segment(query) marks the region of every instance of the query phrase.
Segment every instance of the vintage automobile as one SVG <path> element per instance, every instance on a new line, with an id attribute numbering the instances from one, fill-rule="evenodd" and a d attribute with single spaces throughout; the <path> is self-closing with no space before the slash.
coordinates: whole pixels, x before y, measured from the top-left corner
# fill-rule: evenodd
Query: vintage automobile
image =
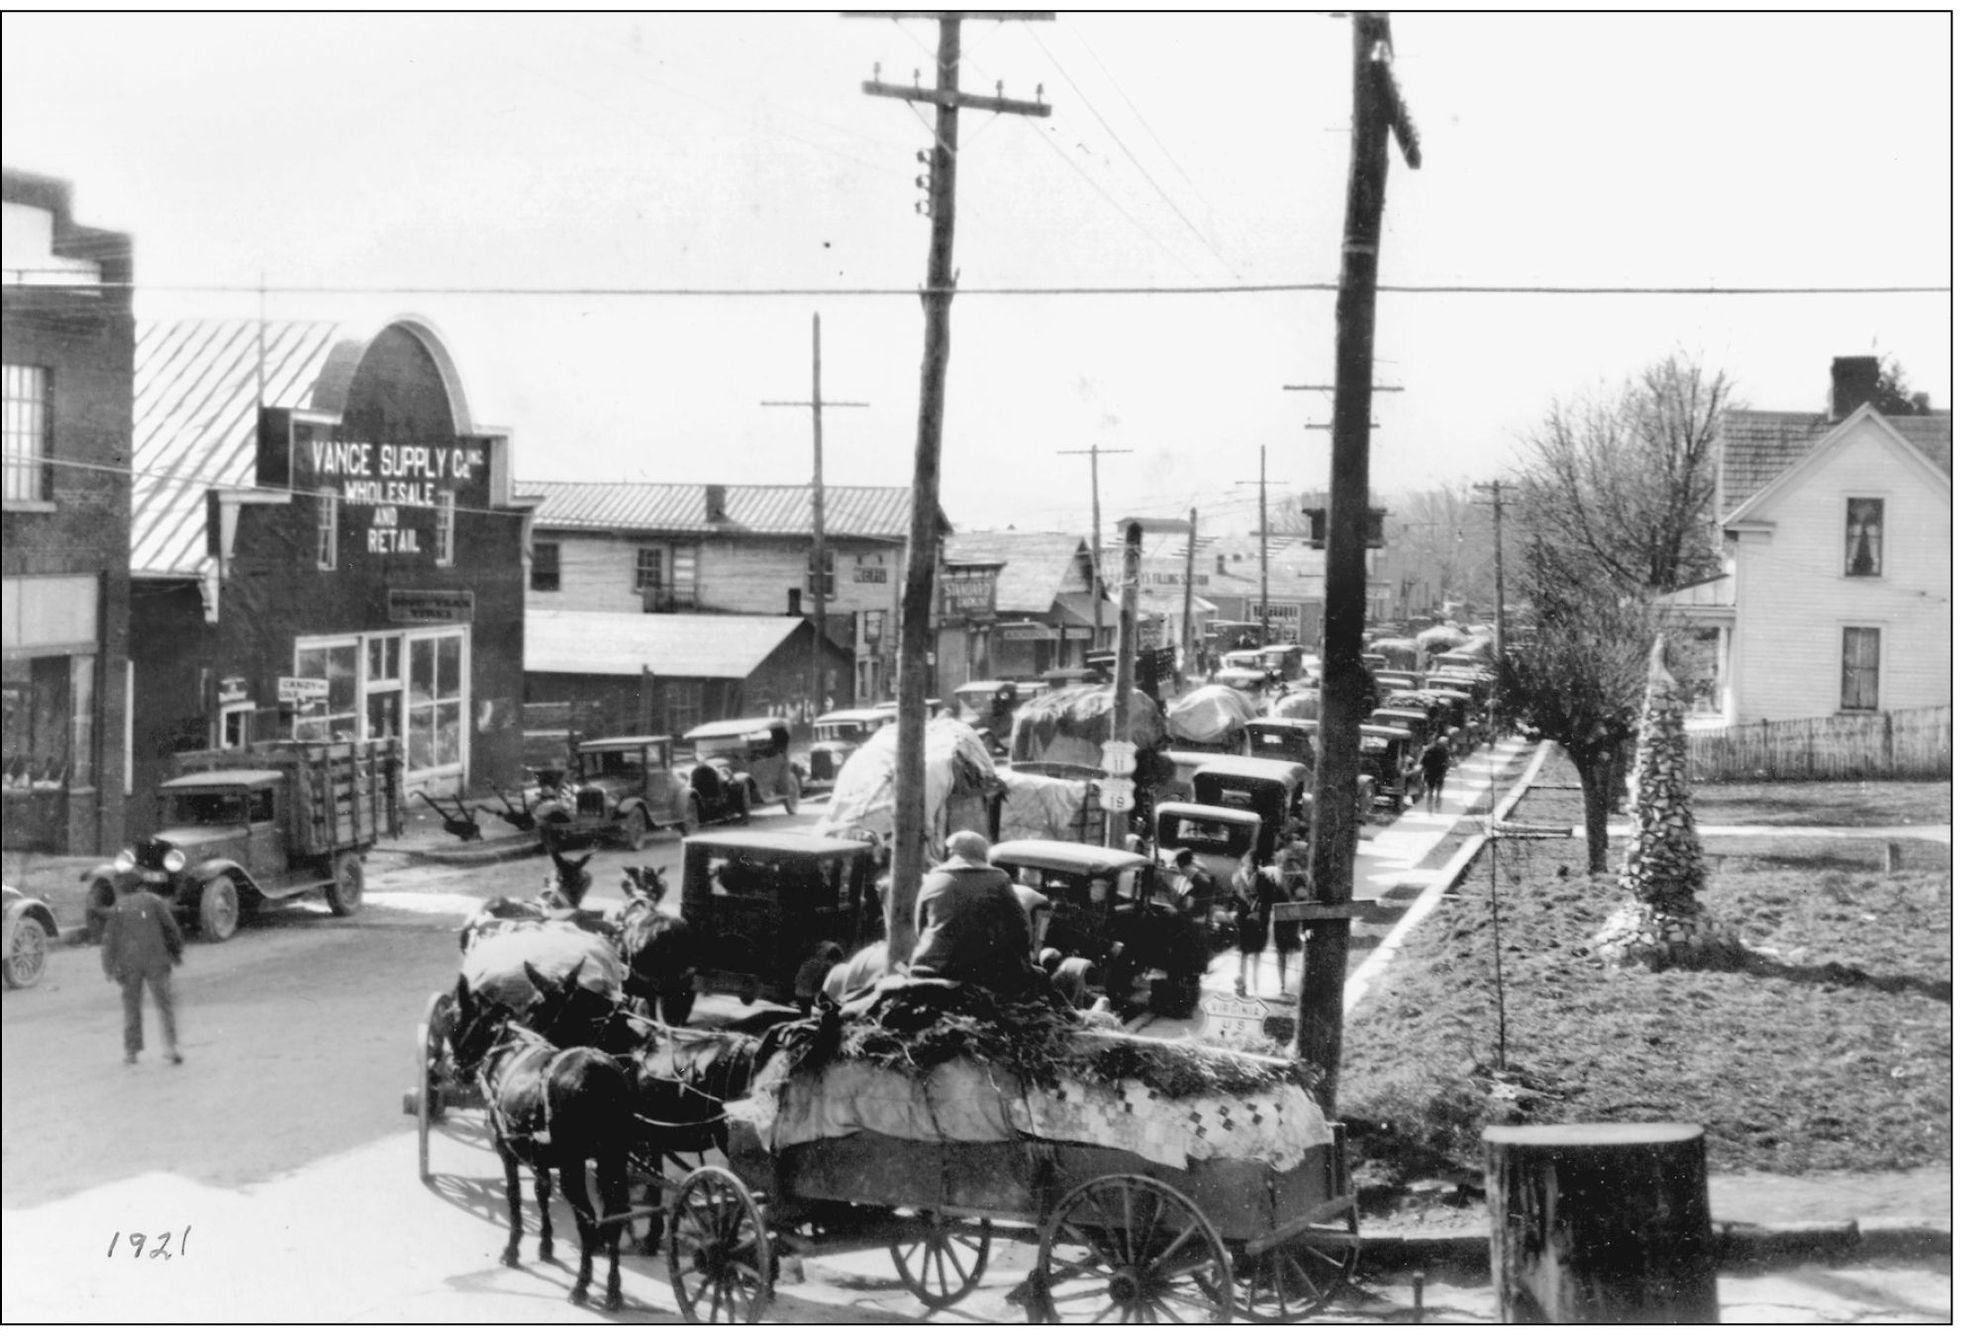
<path id="1" fill-rule="evenodd" d="M 1017 682 L 1010 680 L 979 680 L 963 683 L 955 689 L 954 698 L 957 718 L 977 733 L 994 754 L 1006 753 L 1016 710 L 1021 700 Z"/>
<path id="2" fill-rule="evenodd" d="M 875 886 L 875 853 L 873 843 L 857 838 L 822 837 L 784 832 L 698 834 L 684 841 L 680 911 L 704 943 L 706 956 L 695 971 L 700 992 L 735 994 L 747 1005 L 759 998 L 783 1004 L 793 1000 L 797 970 L 823 942 L 836 942 L 848 955 L 884 935 L 884 914 Z"/>
<path id="3" fill-rule="evenodd" d="M 749 822 L 752 807 L 780 797 L 787 813 L 795 814 L 802 796 L 802 776 L 789 760 L 790 735 L 786 722 L 773 716 L 711 722 L 687 731 L 682 740 L 692 745 L 693 756 L 676 761 L 673 771 L 690 786 L 701 824 L 723 821 Z"/>
<path id="4" fill-rule="evenodd" d="M 1245 724 L 1243 753 L 1247 756 L 1295 762 L 1316 769 L 1322 725 L 1318 720 L 1265 716 Z"/>
<path id="5" fill-rule="evenodd" d="M 319 893 L 335 915 L 348 917 L 362 907 L 365 857 L 382 831 L 390 831 L 399 809 L 396 748 L 390 741 L 340 742 L 276 740 L 241 749 L 180 753 L 173 759 L 178 775 L 159 785 L 159 817 L 153 834 L 85 874 L 92 937 L 118 886 L 137 880 L 148 884 L 209 939 L 222 942 L 235 935 L 243 916 L 261 905 Z"/>
<path id="6" fill-rule="evenodd" d="M 1466 752 L 1481 740 L 1483 731 L 1479 726 L 1480 713 L 1467 693 L 1431 689 L 1420 694 L 1435 700 L 1440 704 L 1442 713 L 1442 726 L 1453 750 L 1459 753 Z"/>
<path id="7" fill-rule="evenodd" d="M 1491 664 L 1488 655 L 1470 652 L 1452 651 L 1434 656 L 1432 667 L 1438 671 L 1454 671 L 1477 672 L 1490 670 Z"/>
<path id="8" fill-rule="evenodd" d="M 1374 680 L 1384 693 L 1419 690 L 1422 686 L 1424 675 L 1418 673 L 1395 670 L 1380 669 L 1373 672 Z"/>
<path id="9" fill-rule="evenodd" d="M 1374 725 L 1361 725 L 1360 730 L 1360 773 L 1373 781 L 1376 800 L 1388 803 L 1398 811 L 1420 797 L 1425 786 L 1412 734 L 1408 730 Z"/>
<path id="10" fill-rule="evenodd" d="M 1269 716 L 1290 719 L 1320 720 L 1323 716 L 1323 693 L 1317 689 L 1306 688 L 1289 691 L 1272 701 L 1267 712 Z"/>
<path id="11" fill-rule="evenodd" d="M 5 944 L 5 958 L 0 960 L 0 974 L 7 989 L 27 989 L 39 983 L 45 971 L 49 945 L 60 938 L 53 915 L 46 903 L 11 886 L 4 886 L 4 917 L 0 938 Z"/>
<path id="12" fill-rule="evenodd" d="M 610 834 L 634 851 L 642 849 L 654 828 L 676 827 L 684 837 L 697 829 L 700 819 L 696 799 L 674 768 L 671 736 L 642 735 L 592 739 L 575 746 L 575 772 L 561 777 L 558 786 L 543 786 L 532 809 L 537 831 L 543 832 L 545 841 L 561 848 L 573 841 Z"/>
<path id="13" fill-rule="evenodd" d="M 1259 649 L 1243 649 L 1223 652 L 1219 666 L 1209 679 L 1212 683 L 1230 687 L 1253 696 L 1259 696 L 1271 682 L 1263 651 Z"/>
<path id="14" fill-rule="evenodd" d="M 1414 751 L 1417 755 L 1442 733 L 1434 712 L 1420 708 L 1384 706 L 1371 712 L 1366 722 L 1384 727 L 1405 729 L 1412 735 Z"/>
<path id="15" fill-rule="evenodd" d="M 1063 841 L 1017 840 L 998 843 L 990 852 L 991 863 L 1009 873 L 1016 884 L 1042 893 L 1051 901 L 1045 946 L 1102 964 L 1106 994 L 1116 1008 L 1127 1005 L 1141 976 L 1155 970 L 1165 978 L 1153 991 L 1152 1006 L 1165 1015 L 1191 1016 L 1208 959 L 1206 934 L 1188 918 L 1156 900 L 1158 874 L 1146 856 L 1103 847 Z"/>
<path id="16" fill-rule="evenodd" d="M 1232 879 L 1244 855 L 1258 850 L 1264 821 L 1256 812 L 1181 802 L 1157 804 L 1154 813 L 1154 842 L 1164 869 L 1173 867 L 1175 857 L 1183 850 L 1192 851 L 1197 866 L 1216 883 L 1218 906 L 1226 903 L 1232 892 Z"/>
<path id="17" fill-rule="evenodd" d="M 1305 838 L 1312 809 L 1312 771 L 1305 765 L 1282 760 L 1231 756 L 1196 769 L 1192 778 L 1195 802 L 1211 806 L 1243 809 L 1257 813 L 1264 825 L 1259 840 L 1260 859 L 1275 851 L 1280 841 Z"/>
<path id="18" fill-rule="evenodd" d="M 806 789 L 828 790 L 833 787 L 846 760 L 896 716 L 893 708 L 860 708 L 835 711 L 818 716 L 813 725 L 808 769 L 804 781 Z"/>

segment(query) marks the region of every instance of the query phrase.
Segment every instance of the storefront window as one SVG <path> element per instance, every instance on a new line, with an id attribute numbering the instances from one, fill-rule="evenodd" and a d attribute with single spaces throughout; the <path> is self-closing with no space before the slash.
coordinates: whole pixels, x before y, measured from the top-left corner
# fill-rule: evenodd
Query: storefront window
<path id="1" fill-rule="evenodd" d="M 295 655 L 295 676 L 328 679 L 329 689 L 327 700 L 309 703 L 297 711 L 292 737 L 308 740 L 347 740 L 356 737 L 357 712 L 358 642 L 353 640 L 332 643 L 298 644 Z"/>
<path id="2" fill-rule="evenodd" d="M 76 782 L 76 756 L 88 757 L 93 736 L 93 723 L 85 713 L 78 737 L 75 712 L 93 709 L 92 679 L 94 656 L 59 656 L 6 658 L 0 676 L 0 698 L 4 698 L 4 769 L 0 777 L 5 796 L 5 839 L 8 848 L 58 850 L 66 847 L 67 793 L 72 782 Z M 83 692 L 79 702 L 74 695 L 78 682 Z"/>
<path id="3" fill-rule="evenodd" d="M 406 741 L 408 770 L 415 772 L 458 766 L 463 762 L 461 725 L 463 701 L 462 680 L 463 633 L 454 632 L 410 637 L 407 690 L 409 703 Z"/>

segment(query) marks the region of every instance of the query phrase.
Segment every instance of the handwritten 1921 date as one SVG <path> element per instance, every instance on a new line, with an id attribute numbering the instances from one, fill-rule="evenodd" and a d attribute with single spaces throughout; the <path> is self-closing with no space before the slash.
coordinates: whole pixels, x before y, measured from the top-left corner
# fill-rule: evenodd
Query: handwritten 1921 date
<path id="1" fill-rule="evenodd" d="M 122 1232 L 113 1232 L 106 1257 L 113 1258 L 117 1256 L 119 1248 L 127 1245 L 131 1250 L 130 1257 L 170 1260 L 174 1255 L 171 1249 L 174 1232 L 167 1231 L 155 1236 L 132 1232 L 126 1235 Z M 179 1256 L 185 1255 L 190 1231 L 189 1226 L 177 1232 Z M 146 1252 L 147 1243 L 151 1245 L 150 1251 Z"/>

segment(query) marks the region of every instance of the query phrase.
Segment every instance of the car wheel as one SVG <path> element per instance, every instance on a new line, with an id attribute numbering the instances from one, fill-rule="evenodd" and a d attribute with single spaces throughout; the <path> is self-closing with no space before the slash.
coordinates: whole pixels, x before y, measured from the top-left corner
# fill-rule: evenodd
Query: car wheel
<path id="1" fill-rule="evenodd" d="M 690 797 L 685 803 L 683 819 L 680 823 L 680 831 L 683 839 L 696 833 L 701 825 L 700 805 L 697 797 Z"/>
<path id="2" fill-rule="evenodd" d="M 752 823 L 753 796 L 752 787 L 745 781 L 740 785 L 736 798 L 739 824 L 748 825 Z"/>
<path id="3" fill-rule="evenodd" d="M 238 929 L 240 918 L 240 899 L 236 885 L 230 877 L 223 875 L 212 878 L 202 889 L 198 914 L 202 936 L 214 942 L 222 942 L 232 937 Z"/>
<path id="4" fill-rule="evenodd" d="M 361 857 L 354 853 L 347 853 L 335 860 L 332 869 L 332 883 L 325 891 L 325 900 L 332 914 L 338 917 L 347 917 L 356 913 L 362 907 L 365 878 Z"/>
<path id="5" fill-rule="evenodd" d="M 793 815 L 798 812 L 802 794 L 802 778 L 796 771 L 792 770 L 788 775 L 785 792 L 783 796 L 783 803 L 786 813 Z"/>
<path id="6" fill-rule="evenodd" d="M 4 983 L 6 988 L 23 989 L 34 987 L 41 979 L 45 971 L 47 955 L 47 934 L 41 923 L 24 913 L 17 922 L 6 946 L 6 956 L 0 963 L 0 975 L 4 975 Z"/>
<path id="7" fill-rule="evenodd" d="M 646 841 L 649 825 L 645 810 L 635 803 L 620 819 L 619 834 L 630 851 L 637 852 L 643 849 Z"/>

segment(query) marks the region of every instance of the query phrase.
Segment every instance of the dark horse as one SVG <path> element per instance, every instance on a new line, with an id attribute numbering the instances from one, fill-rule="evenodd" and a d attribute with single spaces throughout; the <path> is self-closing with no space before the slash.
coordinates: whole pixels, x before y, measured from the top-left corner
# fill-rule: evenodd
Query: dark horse
<path id="1" fill-rule="evenodd" d="M 503 1163 L 510 1228 L 502 1264 L 517 1268 L 523 1231 L 519 1167 L 526 1159 L 533 1169 L 541 1228 L 538 1259 L 551 1261 L 550 1174 L 556 1172 L 576 1218 L 582 1257 L 569 1301 L 582 1305 L 588 1298 L 595 1254 L 602 1245 L 608 1258 L 604 1309 L 614 1312 L 622 1307 L 619 1243 L 622 1223 L 631 1209 L 628 1166 L 634 1134 L 634 1084 L 619 1060 L 595 1047 L 563 1048 L 517 1024 L 502 1009 L 477 1002 L 462 980 L 456 987 L 457 1025 L 452 1043 L 456 1066 L 475 1074 L 486 1103 L 491 1137 Z M 586 1180 L 586 1165 L 595 1161 L 601 1211 L 594 1208 Z M 547 995 L 558 987 L 531 971 L 530 976 Z M 562 983 L 565 997 L 579 992 L 573 976 Z"/>
<path id="2" fill-rule="evenodd" d="M 705 952 L 702 938 L 683 916 L 661 905 L 669 888 L 661 870 L 653 867 L 627 867 L 620 886 L 626 895 L 616 923 L 620 954 L 628 969 L 627 996 L 672 1027 L 686 1024 L 695 1002 L 696 967 Z"/>

